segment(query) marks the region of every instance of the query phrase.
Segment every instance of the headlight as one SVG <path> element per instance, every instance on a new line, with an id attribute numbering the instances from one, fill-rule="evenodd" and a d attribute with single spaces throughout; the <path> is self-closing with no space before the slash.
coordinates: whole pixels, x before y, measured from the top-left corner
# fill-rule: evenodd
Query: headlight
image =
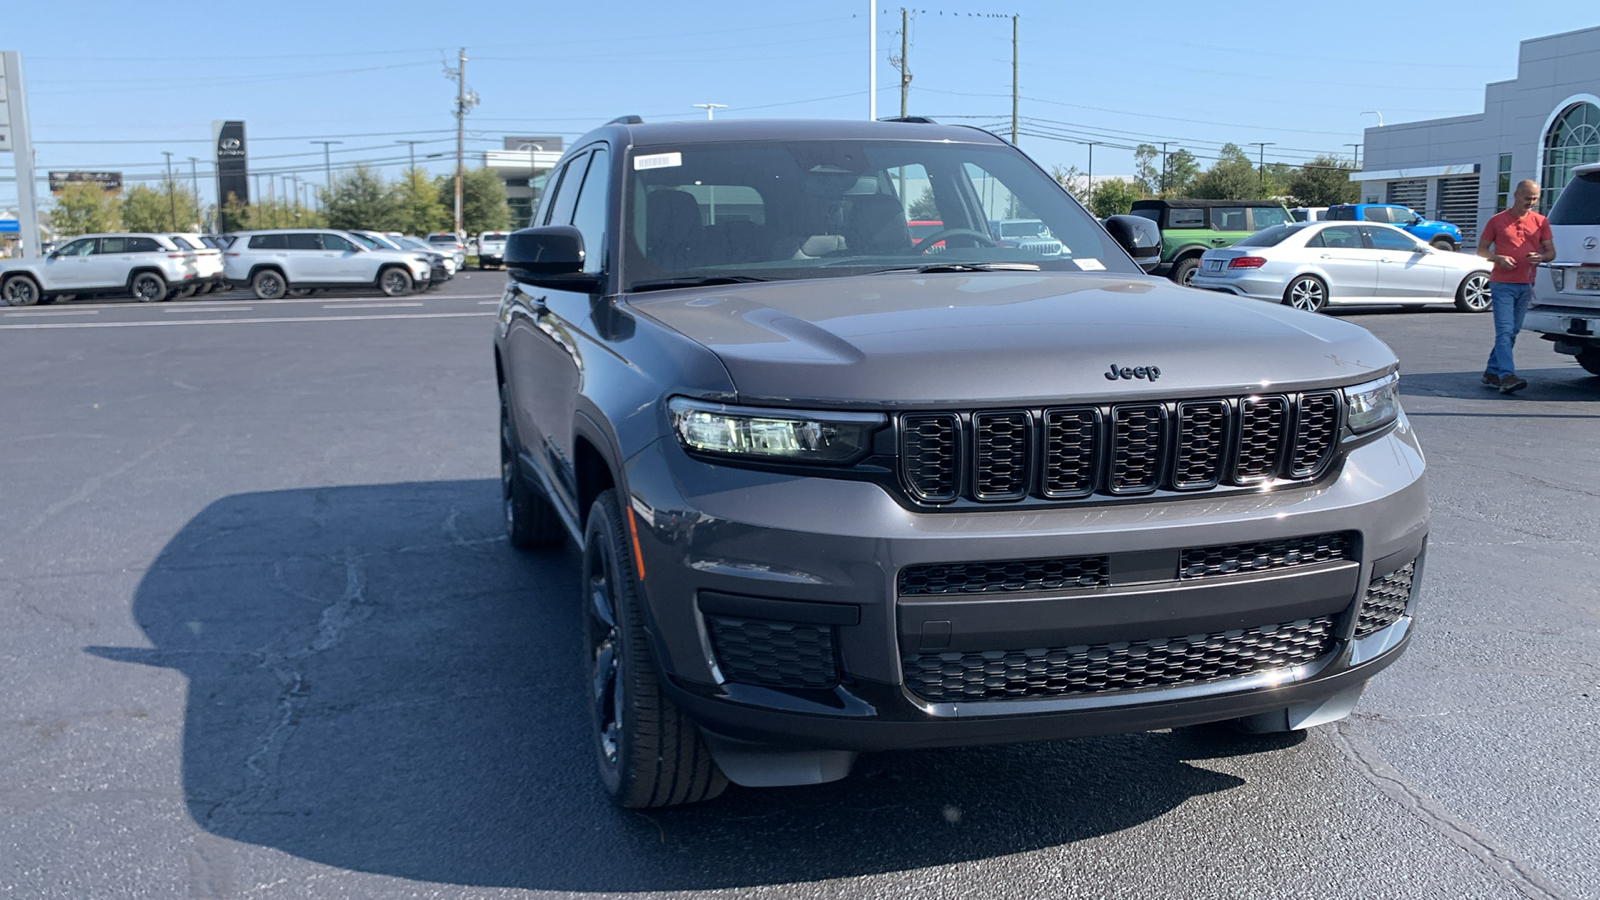
<path id="1" fill-rule="evenodd" d="M 1368 432 L 1387 425 L 1396 419 L 1399 411 L 1398 374 L 1392 373 L 1379 379 L 1344 389 L 1347 411 L 1347 421 L 1352 431 L 1358 434 Z"/>
<path id="2" fill-rule="evenodd" d="M 839 464 L 851 462 L 870 448 L 872 434 L 887 423 L 884 415 L 869 413 L 820 412 L 727 406 L 677 398 L 668 402 L 673 428 L 681 444 L 690 451 L 759 459 L 818 464 Z"/>

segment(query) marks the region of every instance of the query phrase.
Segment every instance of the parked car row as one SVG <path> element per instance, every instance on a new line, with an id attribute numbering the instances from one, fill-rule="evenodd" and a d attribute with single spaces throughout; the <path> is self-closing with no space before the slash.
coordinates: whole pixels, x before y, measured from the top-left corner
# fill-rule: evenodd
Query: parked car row
<path id="1" fill-rule="evenodd" d="M 199 234 L 110 233 L 79 236 L 41 256 L 0 261 L 0 300 L 11 306 L 46 304 L 77 297 L 128 296 L 145 303 L 219 289 L 223 283 L 221 261 L 217 250 L 206 245 Z"/>

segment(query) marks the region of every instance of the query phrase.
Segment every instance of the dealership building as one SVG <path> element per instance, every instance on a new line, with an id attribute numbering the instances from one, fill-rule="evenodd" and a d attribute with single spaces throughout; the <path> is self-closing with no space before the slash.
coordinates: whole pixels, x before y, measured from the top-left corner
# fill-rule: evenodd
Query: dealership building
<path id="1" fill-rule="evenodd" d="M 1547 211 L 1569 179 L 1572 166 L 1600 160 L 1600 31 L 1598 27 L 1522 41 L 1516 79 L 1486 84 L 1483 113 L 1365 129 L 1363 170 L 1350 177 L 1360 183 L 1362 202 L 1398 203 L 1459 226 L 1469 247 L 1476 242 L 1479 227 L 1495 212 L 1506 207 L 1511 189 L 1520 179 L 1532 179 L 1541 185 L 1541 207 Z"/>

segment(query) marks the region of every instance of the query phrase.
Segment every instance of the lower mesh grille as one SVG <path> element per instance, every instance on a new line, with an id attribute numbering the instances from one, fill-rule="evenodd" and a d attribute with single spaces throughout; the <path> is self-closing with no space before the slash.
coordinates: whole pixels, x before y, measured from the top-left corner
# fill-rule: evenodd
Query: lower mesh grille
<path id="1" fill-rule="evenodd" d="M 1348 560 L 1354 558 L 1354 542 L 1351 533 L 1342 532 L 1270 541 L 1189 549 L 1183 551 L 1180 566 L 1181 578 L 1186 580 L 1211 576 L 1239 574 L 1295 567 L 1338 560 Z"/>
<path id="2" fill-rule="evenodd" d="M 1414 577 L 1415 563 L 1413 562 L 1390 574 L 1372 579 L 1361 604 L 1355 635 L 1359 639 L 1396 623 L 1404 615 L 1411 593 Z"/>
<path id="3" fill-rule="evenodd" d="M 1079 695 L 1209 682 L 1302 665 L 1325 655 L 1332 645 L 1332 619 L 1322 617 L 1257 628 L 1155 640 L 1005 651 L 931 652 L 904 655 L 902 662 L 906 686 L 916 695 L 932 701 L 967 701 Z"/>
<path id="4" fill-rule="evenodd" d="M 828 688 L 838 684 L 838 670 L 833 627 L 824 625 L 802 624 L 709 615 L 705 619 L 719 669 L 727 680 L 740 683 L 796 689 Z"/>
<path id="5" fill-rule="evenodd" d="M 898 593 L 902 596 L 915 596 L 1033 591 L 1102 587 L 1109 584 L 1107 556 L 1024 560 L 907 566 L 898 575 Z"/>

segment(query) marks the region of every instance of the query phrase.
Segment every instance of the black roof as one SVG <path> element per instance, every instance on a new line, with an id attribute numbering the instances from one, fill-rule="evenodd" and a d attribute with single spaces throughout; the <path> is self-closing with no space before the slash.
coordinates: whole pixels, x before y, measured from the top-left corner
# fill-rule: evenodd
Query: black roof
<path id="1" fill-rule="evenodd" d="M 805 119 L 762 119 L 688 120 L 634 123 L 626 115 L 590 132 L 569 146 L 576 149 L 597 138 L 606 137 L 621 145 L 688 144 L 760 140 L 868 140 L 947 141 L 970 143 L 1005 143 L 999 137 L 971 126 L 945 125 L 925 122 Z"/>
<path id="2" fill-rule="evenodd" d="M 1188 199 L 1141 199 L 1133 202 L 1132 208 L 1203 208 L 1251 206 L 1259 206 L 1275 208 L 1282 208 L 1282 202 L 1269 199 L 1239 200 Z"/>

